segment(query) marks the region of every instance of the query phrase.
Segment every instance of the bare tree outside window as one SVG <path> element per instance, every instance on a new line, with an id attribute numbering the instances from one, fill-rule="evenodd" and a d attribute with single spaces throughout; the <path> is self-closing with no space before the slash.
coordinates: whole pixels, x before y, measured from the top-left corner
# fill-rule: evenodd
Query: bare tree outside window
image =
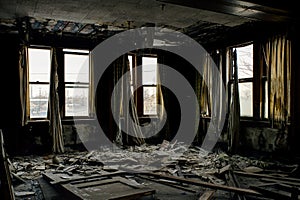
<path id="1" fill-rule="evenodd" d="M 240 107 L 241 109 L 241 116 L 247 116 L 252 117 L 253 115 L 253 44 L 245 46 L 236 48 L 237 56 L 238 73 L 239 83 Z"/>

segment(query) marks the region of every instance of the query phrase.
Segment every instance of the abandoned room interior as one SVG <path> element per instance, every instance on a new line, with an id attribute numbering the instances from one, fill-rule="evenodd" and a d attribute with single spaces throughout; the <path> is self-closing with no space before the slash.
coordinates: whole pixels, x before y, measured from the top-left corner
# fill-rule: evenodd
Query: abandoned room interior
<path id="1" fill-rule="evenodd" d="M 1 96 L 0 135 L 1 150 L 0 169 L 0 199 L 27 199 L 42 200 L 65 199 L 196 199 L 200 200 L 217 199 L 299 199 L 300 171 L 300 85 L 297 81 L 300 76 L 300 36 L 298 7 L 292 1 L 244 0 L 115 0 L 89 0 L 85 1 L 73 0 L 50 1 L 44 0 L 0 0 L 0 54 L 1 58 L 0 77 Z"/>

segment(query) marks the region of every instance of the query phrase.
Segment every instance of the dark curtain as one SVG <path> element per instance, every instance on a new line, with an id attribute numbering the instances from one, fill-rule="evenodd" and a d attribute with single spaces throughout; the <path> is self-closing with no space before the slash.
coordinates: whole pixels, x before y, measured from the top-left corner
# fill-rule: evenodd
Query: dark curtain
<path id="1" fill-rule="evenodd" d="M 181 117 L 180 105 L 174 93 L 168 88 L 160 84 L 163 83 L 171 83 L 176 80 L 173 80 L 167 73 L 163 67 L 158 67 L 158 101 L 161 106 L 158 112 L 158 117 L 159 123 L 165 122 L 162 128 L 156 135 L 154 141 L 156 143 L 160 143 L 164 140 L 171 141 L 174 137 L 180 125 Z M 181 70 L 184 62 L 173 54 L 168 52 L 162 51 L 162 53 L 158 54 L 158 63 L 164 65 L 169 66 L 179 71 L 181 67 Z"/>
<path id="2" fill-rule="evenodd" d="M 123 129 L 125 125 L 124 120 L 122 121 L 123 114 L 122 105 L 124 95 L 124 88 L 122 87 L 119 88 L 115 87 L 114 90 L 117 91 L 113 94 L 112 98 L 112 115 L 113 113 L 115 117 L 116 116 L 115 122 L 117 126 L 116 127 L 114 135 L 115 139 L 114 143 L 115 142 L 120 145 L 123 145 L 123 138 L 122 129 Z M 117 84 L 117 83 L 122 77 L 125 72 L 126 67 L 125 66 L 125 57 L 123 56 L 114 61 L 113 66 L 113 85 Z M 123 85 L 123 81 L 121 79 L 122 83 Z"/>
<path id="3" fill-rule="evenodd" d="M 228 125 L 229 148 L 229 149 L 232 153 L 236 153 L 239 145 L 240 115 L 240 103 L 239 98 L 238 77 L 238 73 L 237 58 L 236 49 L 232 52 L 230 49 L 230 54 L 229 58 L 230 64 L 230 68 L 233 68 L 233 83 L 228 85 L 230 86 L 232 90 L 231 97 L 230 108 L 229 112 Z"/>
<path id="4" fill-rule="evenodd" d="M 59 98 L 57 90 L 58 85 L 58 81 L 57 68 L 58 68 L 56 50 L 57 49 L 53 48 L 51 50 L 51 63 L 50 82 L 49 103 L 48 112 L 48 116 L 50 123 L 50 128 L 49 130 L 52 137 L 53 147 L 52 146 L 53 153 L 63 153 L 64 151 L 64 145 L 63 134 L 59 104 Z"/>

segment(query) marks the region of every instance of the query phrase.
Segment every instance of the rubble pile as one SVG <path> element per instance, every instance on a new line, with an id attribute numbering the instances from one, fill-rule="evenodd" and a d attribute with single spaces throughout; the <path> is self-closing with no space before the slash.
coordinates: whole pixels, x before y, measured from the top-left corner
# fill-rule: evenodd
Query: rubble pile
<path id="1" fill-rule="evenodd" d="M 104 171 L 113 172 L 118 170 L 140 172 L 148 171 L 184 177 L 197 177 L 208 182 L 220 184 L 225 184 L 221 174 L 228 170 L 240 170 L 255 173 L 275 169 L 278 171 L 279 169 L 290 170 L 296 169 L 299 165 L 292 165 L 288 166 L 275 162 L 269 162 L 236 155 L 230 156 L 224 152 L 208 152 L 196 146 L 189 147 L 179 143 L 170 143 L 166 141 L 159 145 L 145 145 L 126 148 L 120 148 L 102 147 L 98 150 L 87 152 L 86 151 L 80 152 L 76 151 L 58 155 L 35 156 L 13 157 L 11 163 L 11 172 L 22 179 L 30 180 L 40 177 L 43 172 L 64 173 L 69 175 L 76 174 L 85 175 L 100 174 Z"/>

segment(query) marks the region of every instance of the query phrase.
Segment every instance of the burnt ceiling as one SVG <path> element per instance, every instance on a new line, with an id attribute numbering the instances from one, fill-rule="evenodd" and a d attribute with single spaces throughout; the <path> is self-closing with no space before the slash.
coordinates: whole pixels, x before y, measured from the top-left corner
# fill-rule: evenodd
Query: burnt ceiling
<path id="1" fill-rule="evenodd" d="M 245 1 L 237 0 L 205 0 L 201 1 L 193 0 L 189 1 L 179 0 L 103 0 L 99 1 L 93 0 L 82 1 L 78 0 L 63 0 L 59 1 L 39 0 L 25 0 L 21 1 L 13 0 L 1 0 L 0 9 L 0 33 L 29 33 L 31 37 L 36 36 L 44 37 L 47 36 L 55 38 L 60 37 L 70 37 L 83 38 L 96 41 L 100 41 L 106 39 L 114 34 L 125 30 L 147 26 L 165 27 L 182 32 L 192 37 L 202 43 L 217 41 L 227 33 L 231 32 L 239 27 L 252 26 L 259 24 L 260 28 L 265 26 L 261 24 L 271 24 L 278 23 L 282 24 L 294 22 L 298 22 L 298 18 L 294 11 L 294 7 L 290 2 L 263 0 L 264 1 L 252 0 Z"/>

